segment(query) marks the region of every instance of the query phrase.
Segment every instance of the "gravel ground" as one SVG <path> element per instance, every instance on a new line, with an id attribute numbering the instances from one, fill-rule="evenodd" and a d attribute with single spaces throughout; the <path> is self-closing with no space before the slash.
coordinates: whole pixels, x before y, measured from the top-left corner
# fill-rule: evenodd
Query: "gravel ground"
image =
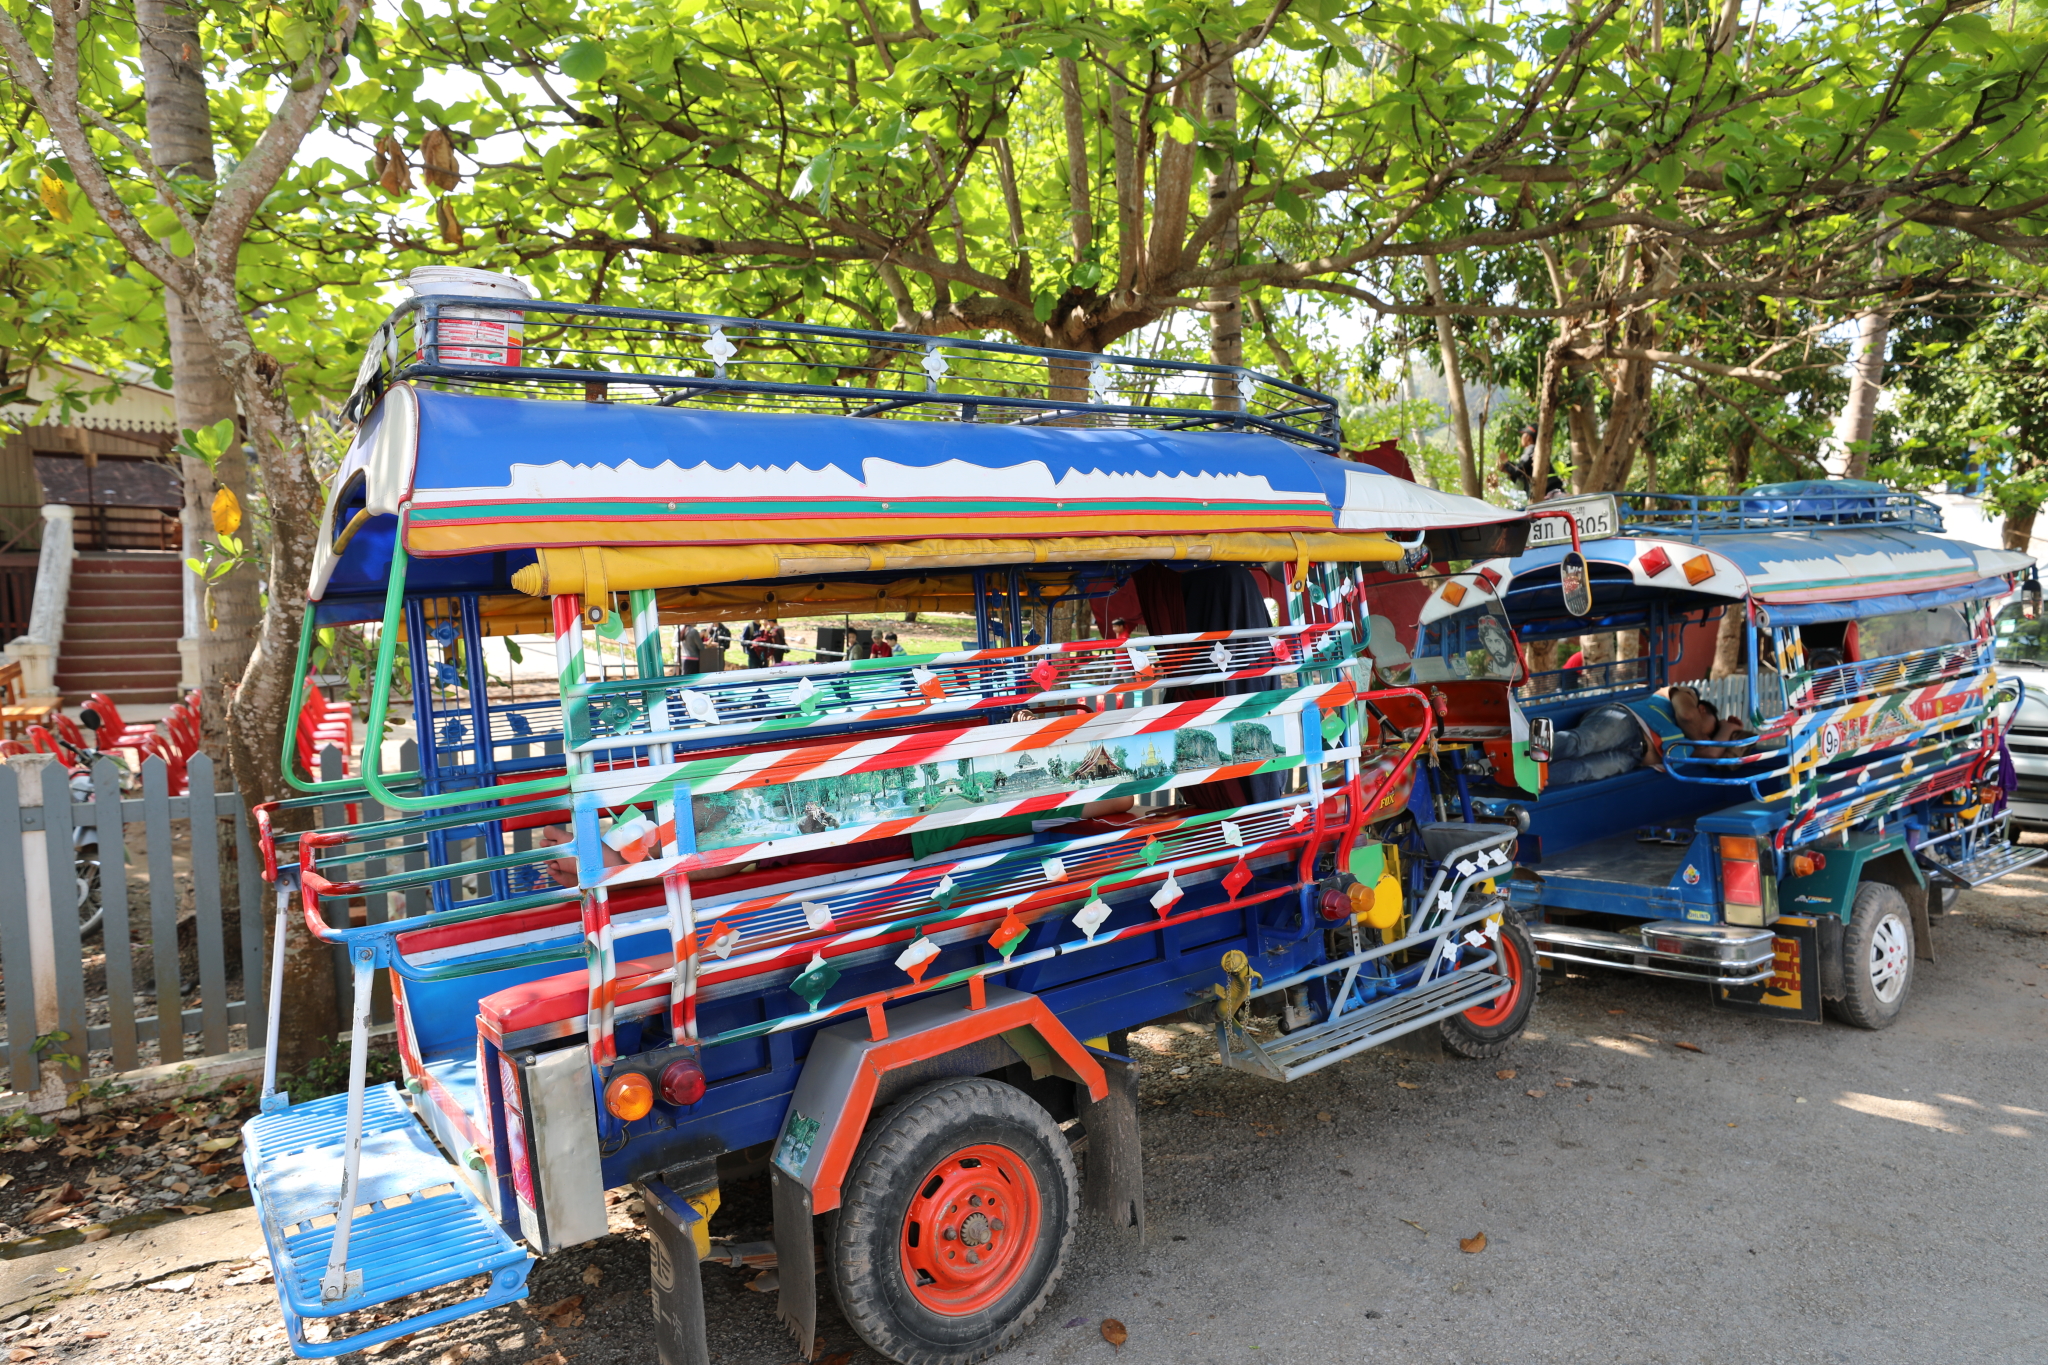
<path id="1" fill-rule="evenodd" d="M 1914 1004 L 1895 1028 L 1880 1034 L 1711 1014 L 1696 988 L 1603 973 L 1548 981 L 1530 1032 L 1507 1057 L 1483 1064 L 1378 1051 L 1282 1089 L 1216 1068 L 1205 1036 L 1175 1028 L 1140 1033 L 1150 1231 L 1141 1251 L 1087 1228 L 1060 1290 L 1004 1362 L 1455 1362 L 2034 1362 L 2048 1357 L 2048 1311 L 2039 1286 L 2048 1095 L 2040 1038 L 2048 1007 L 2048 875 L 2025 874 L 1965 899 L 1935 930 L 1939 960 L 1919 964 Z M 280 1359 L 282 1335 L 245 1211 L 189 1220 L 222 1230 L 165 1288 L 104 1287 L 25 1313 L 19 1304 L 120 1254 L 125 1237 L 38 1257 L 44 1286 L 16 1293 L 0 1342 L 11 1361 L 268 1363 Z M 653 1362 L 644 1239 L 622 1203 L 610 1237 L 538 1264 L 530 1303 L 415 1337 L 376 1359 L 422 1365 Z M 705 1269 L 714 1358 L 724 1365 L 788 1365 L 796 1353 L 746 1271 Z M 713 1229 L 742 1241 L 762 1235 L 768 1215 L 758 1188 L 734 1184 Z M 827 1301 L 819 1323 L 831 1365 L 873 1361 Z M 1104 1317 L 1123 1322 L 1129 1341 L 1114 1351 L 1099 1331 Z"/>

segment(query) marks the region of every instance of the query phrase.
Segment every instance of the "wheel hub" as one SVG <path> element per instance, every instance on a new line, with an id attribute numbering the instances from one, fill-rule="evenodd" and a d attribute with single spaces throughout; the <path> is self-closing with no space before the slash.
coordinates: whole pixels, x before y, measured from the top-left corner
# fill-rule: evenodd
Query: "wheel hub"
<path id="1" fill-rule="evenodd" d="M 982 1144 L 959 1150 L 935 1164 L 910 1201 L 899 1240 L 902 1269 L 912 1294 L 926 1309 L 949 1316 L 964 1316 L 991 1308 L 1012 1288 L 1030 1261 L 1038 1237 L 1041 1199 L 1029 1166 L 1018 1152 L 995 1144 Z"/>
<path id="2" fill-rule="evenodd" d="M 1887 915 L 1879 921 L 1872 935 L 1869 969 L 1873 991 L 1882 1002 L 1889 1004 L 1896 1000 L 1903 991 L 1910 966 L 1911 941 L 1905 925 L 1896 915 Z"/>

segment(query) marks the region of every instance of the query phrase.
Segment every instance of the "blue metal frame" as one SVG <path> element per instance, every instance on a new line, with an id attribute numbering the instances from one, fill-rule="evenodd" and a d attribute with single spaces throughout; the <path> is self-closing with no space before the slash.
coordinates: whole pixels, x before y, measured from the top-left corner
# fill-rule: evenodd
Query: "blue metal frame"
<path id="1" fill-rule="evenodd" d="M 1623 532 L 1630 534 L 1693 539 L 1720 534 L 1793 529 L 1884 528 L 1942 533 L 1944 527 L 1939 507 L 1919 494 L 1876 489 L 1859 491 L 1817 491 L 1778 492 L 1754 490 L 1732 496 L 1665 493 L 1616 493 Z"/>

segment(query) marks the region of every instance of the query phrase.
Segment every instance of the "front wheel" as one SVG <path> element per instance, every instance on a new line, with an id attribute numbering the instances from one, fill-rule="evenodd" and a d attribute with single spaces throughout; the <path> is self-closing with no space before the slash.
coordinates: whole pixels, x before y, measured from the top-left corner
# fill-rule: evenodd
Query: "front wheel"
<path id="1" fill-rule="evenodd" d="M 1505 1051 L 1523 1032 L 1537 996 L 1538 980 L 1533 942 L 1518 913 L 1506 910 L 1495 949 L 1496 962 L 1493 970 L 1511 981 L 1510 990 L 1490 1001 L 1441 1021 L 1440 1028 L 1446 1046 L 1458 1055 L 1475 1059 L 1495 1058 Z"/>
<path id="2" fill-rule="evenodd" d="M 1840 1018 L 1853 1026 L 1873 1030 L 1889 1027 L 1901 1013 L 1910 994 L 1914 960 L 1914 942 L 1908 905 L 1897 887 L 1881 882 L 1866 882 L 1858 887 L 1843 940 L 1844 998 L 1835 1009 Z"/>
<path id="3" fill-rule="evenodd" d="M 944 1081 L 913 1091 L 871 1126 L 855 1156 L 840 1209 L 829 1234 L 829 1274 L 845 1316 L 863 1340 L 884 1356 L 909 1365 L 967 1365 L 1005 1348 L 1033 1321 L 1059 1279 L 1073 1237 L 1078 1177 L 1068 1143 L 1048 1113 L 1016 1088 L 984 1077 Z"/>

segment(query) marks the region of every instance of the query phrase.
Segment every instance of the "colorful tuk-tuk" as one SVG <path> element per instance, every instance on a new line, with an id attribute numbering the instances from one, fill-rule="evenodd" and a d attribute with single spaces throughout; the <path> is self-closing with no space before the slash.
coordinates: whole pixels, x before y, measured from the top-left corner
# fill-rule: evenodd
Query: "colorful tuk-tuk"
<path id="1" fill-rule="evenodd" d="M 1490 1056 L 1521 1031 L 1534 994 L 1532 950 L 1501 889 L 1514 829 L 1410 808 L 1441 735 L 1426 694 L 1372 684 L 1367 589 L 1436 562 L 1516 552 L 1523 517 L 1343 461 L 1332 399 L 1249 371 L 765 322 L 496 298 L 415 298 L 380 329 L 347 412 L 360 424 L 326 509 L 306 631 L 363 629 L 379 651 L 358 781 L 296 779 L 306 795 L 260 812 L 279 905 L 347 954 L 355 987 L 349 1092 L 298 1104 L 274 1093 L 246 1129 L 246 1162 L 295 1352 L 335 1356 L 524 1296 L 529 1259 L 605 1234 L 607 1191 L 633 1186 L 645 1205 L 663 1361 L 708 1360 L 699 1279 L 723 1175 L 769 1167 L 781 1313 L 808 1358 L 816 1336 L 815 1219 L 830 1211 L 823 1271 L 858 1333 L 895 1360 L 972 1361 L 1016 1337 L 1058 1280 L 1079 1209 L 1075 1151 L 1085 1139 L 1088 1205 L 1123 1230 L 1143 1226 L 1130 1028 L 1187 1014 L 1213 1022 L 1226 1064 L 1287 1081 L 1414 1030 L 1437 1030 L 1456 1051 Z M 682 667 L 669 627 L 807 615 L 841 621 L 810 658 L 721 671 Z M 853 615 L 956 613 L 973 640 L 936 652 L 863 657 Z M 377 974 L 388 978 L 404 1084 L 365 1085 L 366 1014 Z M 543 688 L 503 677 L 521 635 L 552 640 L 555 677 Z M 409 698 L 418 769 L 389 772 L 382 738 Z M 292 835 L 286 813 L 355 810 L 354 822 Z M 1102 606 L 1132 591 L 1143 627 L 1106 631 Z M 468 1298 L 422 1304 L 416 1296 L 467 1282 Z M 371 898 L 410 915 L 363 915 Z"/>
<path id="2" fill-rule="evenodd" d="M 1924 499 L 1867 483 L 1811 481 L 1726 496 L 1618 495 L 1572 501 L 1533 548 L 1445 580 L 1424 612 L 1423 636 L 1468 633 L 1489 620 L 1511 627 L 1525 651 L 1556 641 L 1551 666 L 1521 675 L 1513 699 L 1537 763 L 1495 768 L 1471 789 L 1473 815 L 1510 821 L 1521 830 L 1511 893 L 1547 963 L 1586 964 L 1707 984 L 1717 1007 L 1817 1022 L 1824 1008 L 1864 1029 L 1888 1026 L 1908 1000 L 1915 958 L 1931 958 L 1930 922 L 1959 888 L 1980 885 L 2048 856 L 2008 841 L 1999 692 L 1992 651 L 1995 605 L 2031 562 L 2023 555 L 1944 540 L 1938 509 Z"/>

